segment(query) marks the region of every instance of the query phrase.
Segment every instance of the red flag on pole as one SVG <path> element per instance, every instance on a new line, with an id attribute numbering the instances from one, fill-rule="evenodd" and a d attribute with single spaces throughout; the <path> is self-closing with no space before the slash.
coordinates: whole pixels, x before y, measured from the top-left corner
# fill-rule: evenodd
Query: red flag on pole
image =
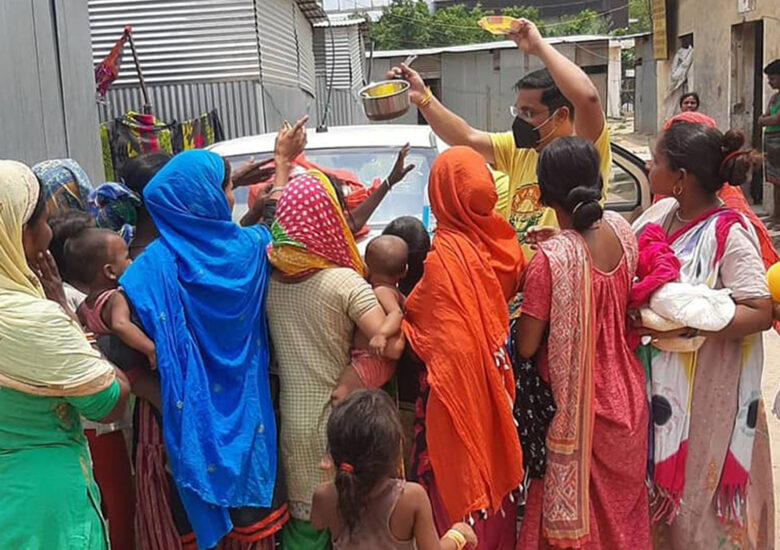
<path id="1" fill-rule="evenodd" d="M 127 26 L 124 30 L 123 34 L 117 41 L 105 59 L 96 65 L 94 69 L 95 73 L 96 89 L 98 98 L 103 100 L 110 86 L 116 79 L 120 70 L 125 42 L 126 42 L 132 27 Z"/>

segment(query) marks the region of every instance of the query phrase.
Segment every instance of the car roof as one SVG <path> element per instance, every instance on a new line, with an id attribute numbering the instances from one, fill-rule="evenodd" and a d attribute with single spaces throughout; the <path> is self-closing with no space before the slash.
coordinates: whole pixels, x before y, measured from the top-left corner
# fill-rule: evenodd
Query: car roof
<path id="1" fill-rule="evenodd" d="M 416 148 L 435 148 L 442 150 L 447 146 L 438 139 L 427 125 L 381 125 L 364 125 L 331 127 L 326 132 L 318 132 L 308 129 L 306 150 L 341 148 L 374 147 L 400 147 L 407 143 Z M 225 141 L 213 145 L 208 149 L 226 157 L 273 152 L 277 133 L 273 132 Z"/>

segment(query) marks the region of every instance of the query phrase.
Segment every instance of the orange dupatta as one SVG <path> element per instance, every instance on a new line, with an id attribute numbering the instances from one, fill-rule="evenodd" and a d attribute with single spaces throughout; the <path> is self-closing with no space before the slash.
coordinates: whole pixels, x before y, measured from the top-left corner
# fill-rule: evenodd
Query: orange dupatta
<path id="1" fill-rule="evenodd" d="M 514 378 L 504 351 L 509 328 L 507 301 L 517 292 L 524 260 L 511 225 L 493 211 L 497 198 L 493 181 L 482 157 L 470 148 L 455 147 L 438 156 L 432 168 L 429 184 L 430 203 L 437 225 L 432 248 L 425 262 L 424 276 L 407 299 L 404 332 L 411 346 L 426 366 L 430 392 L 426 413 L 427 444 L 436 484 L 450 518 L 455 521 L 482 509 L 497 512 L 504 497 L 519 486 L 523 478 L 522 453 L 513 418 Z"/>

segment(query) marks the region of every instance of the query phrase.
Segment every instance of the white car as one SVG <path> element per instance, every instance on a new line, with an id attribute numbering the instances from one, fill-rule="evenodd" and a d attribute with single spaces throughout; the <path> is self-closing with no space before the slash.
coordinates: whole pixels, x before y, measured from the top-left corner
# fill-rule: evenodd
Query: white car
<path id="1" fill-rule="evenodd" d="M 372 234 L 378 234 L 392 220 L 400 216 L 411 215 L 422 219 L 425 191 L 430 169 L 435 157 L 448 147 L 425 125 L 365 125 L 333 127 L 324 132 L 308 131 L 308 140 L 305 152 L 306 159 L 326 169 L 339 169 L 352 171 L 364 185 L 369 186 L 376 178 L 380 181 L 388 175 L 395 161 L 398 151 L 404 144 L 410 143 L 411 149 L 406 161 L 417 166 L 387 196 L 368 222 Z M 619 212 L 631 221 L 650 205 L 651 197 L 643 160 L 620 146 L 612 144 L 613 157 L 612 176 L 609 182 L 607 208 Z M 252 157 L 259 160 L 272 156 L 276 134 L 269 133 L 226 141 L 214 145 L 209 148 L 224 157 L 235 167 Z M 237 189 L 235 193 L 236 205 L 234 216 L 237 221 L 246 211 L 247 189 Z"/>

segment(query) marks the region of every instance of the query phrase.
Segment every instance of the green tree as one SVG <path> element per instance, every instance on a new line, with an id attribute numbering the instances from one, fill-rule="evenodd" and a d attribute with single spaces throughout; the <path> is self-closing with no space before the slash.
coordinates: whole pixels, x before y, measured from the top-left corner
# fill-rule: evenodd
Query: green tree
<path id="1" fill-rule="evenodd" d="M 484 16 L 500 14 L 515 17 L 524 17 L 539 24 L 540 20 L 537 10 L 531 7 L 511 7 L 496 13 L 496 10 L 483 10 L 479 5 L 470 11 L 462 5 L 455 5 L 430 13 L 425 0 L 394 0 L 392 4 L 384 8 L 382 15 L 377 22 L 369 23 L 369 30 L 377 50 L 432 47 L 487 42 L 493 40 L 504 40 L 502 36 L 495 37 L 479 28 L 476 23 Z"/>
<path id="2" fill-rule="evenodd" d="M 453 5 L 431 13 L 425 0 L 393 0 L 392 4 L 384 8 L 381 16 L 377 21 L 369 23 L 369 30 L 377 50 L 408 49 L 488 42 L 492 40 L 505 40 L 504 36 L 494 36 L 480 29 L 476 23 L 483 17 L 489 15 L 504 15 L 517 18 L 526 18 L 536 23 L 544 36 L 591 35 L 604 35 L 609 33 L 610 25 L 609 18 L 592 10 L 584 10 L 578 14 L 565 16 L 556 21 L 542 22 L 536 9 L 528 6 L 518 6 L 497 10 L 485 10 L 479 5 L 470 11 L 462 5 Z M 641 32 L 649 27 L 650 21 L 648 7 L 649 0 L 629 0 L 629 18 L 637 21 L 630 24 L 628 32 Z M 614 34 L 626 34 L 626 29 L 618 29 Z"/>
<path id="3" fill-rule="evenodd" d="M 392 4 L 384 8 L 381 18 L 377 21 L 369 24 L 369 30 L 372 38 L 375 42 L 376 49 L 385 50 L 426 47 L 430 42 L 430 27 L 428 23 L 431 17 L 426 3 L 422 0 L 394 0 Z"/>
<path id="4" fill-rule="evenodd" d="M 629 14 L 629 24 L 627 29 L 616 29 L 613 35 L 620 36 L 627 34 L 637 34 L 652 31 L 652 23 L 650 11 L 650 0 L 630 0 L 628 4 Z"/>
<path id="5" fill-rule="evenodd" d="M 607 19 L 599 13 L 589 9 L 586 9 L 575 15 L 565 15 L 561 17 L 559 21 L 544 25 L 543 30 L 544 34 L 548 36 L 594 35 L 606 35 L 609 31 L 609 23 Z"/>
<path id="6" fill-rule="evenodd" d="M 650 7 L 650 0 L 629 0 L 629 25 L 628 30 L 629 34 L 649 32 L 652 30 L 652 23 Z"/>

